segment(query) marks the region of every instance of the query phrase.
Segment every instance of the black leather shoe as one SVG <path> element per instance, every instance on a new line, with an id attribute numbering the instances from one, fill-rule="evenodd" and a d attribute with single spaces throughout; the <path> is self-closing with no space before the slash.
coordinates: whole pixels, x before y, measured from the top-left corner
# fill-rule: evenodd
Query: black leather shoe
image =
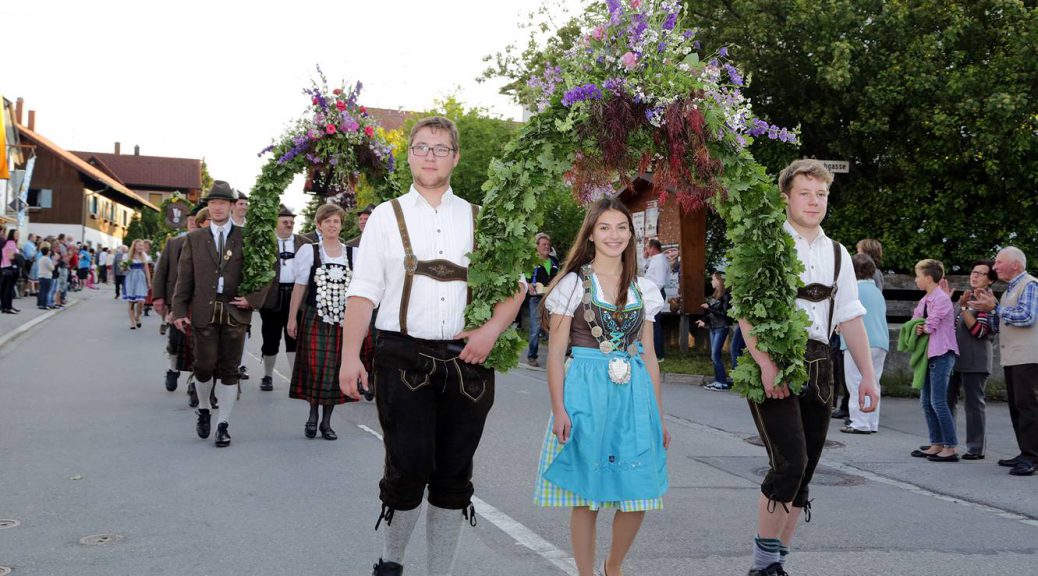
<path id="1" fill-rule="evenodd" d="M 1009 473 L 1015 476 L 1029 476 L 1034 474 L 1038 469 L 1038 464 L 1026 461 L 1020 461 L 1017 465 L 1012 468 Z"/>
<path id="2" fill-rule="evenodd" d="M 849 417 L 849 412 L 841 409 L 837 409 L 832 412 L 831 417 L 834 419 L 843 419 Z"/>
<path id="3" fill-rule="evenodd" d="M 937 453 L 928 453 L 922 450 L 917 449 L 912 451 L 911 454 L 912 457 L 922 458 L 926 458 Z"/>
<path id="4" fill-rule="evenodd" d="M 272 391 L 274 387 L 273 386 L 272 377 L 264 376 L 261 381 L 260 387 L 261 391 Z"/>
<path id="5" fill-rule="evenodd" d="M 968 452 L 964 454 L 960 457 L 964 460 L 981 460 L 985 457 L 983 454 Z"/>
<path id="6" fill-rule="evenodd" d="M 953 454 L 945 456 L 941 456 L 938 454 L 934 454 L 927 456 L 927 460 L 934 462 L 957 462 L 961 459 L 957 453 L 953 453 Z"/>
<path id="7" fill-rule="evenodd" d="M 195 408 L 199 405 L 199 401 L 197 393 L 194 382 L 190 383 L 187 391 L 189 398 L 189 407 Z"/>
<path id="8" fill-rule="evenodd" d="M 776 562 L 763 569 L 752 569 L 748 572 L 748 576 L 789 576 L 784 570 L 781 564 Z"/>
<path id="9" fill-rule="evenodd" d="M 231 438 L 228 431 L 228 422 L 223 422 L 218 424 L 215 441 L 215 447 L 224 447 L 229 446 L 231 442 Z"/>
<path id="10" fill-rule="evenodd" d="M 318 426 L 316 422 L 307 421 L 304 427 L 304 432 L 306 437 L 312 439 L 316 437 L 317 429 Z"/>
<path id="11" fill-rule="evenodd" d="M 321 426 L 320 431 L 323 438 L 327 440 L 337 440 L 337 435 L 333 429 L 329 426 Z"/>
<path id="12" fill-rule="evenodd" d="M 380 558 L 377 564 L 373 565 L 373 576 L 403 576 L 403 565 L 393 562 L 385 562 Z"/>
<path id="13" fill-rule="evenodd" d="M 198 417 L 196 427 L 196 431 L 198 436 L 203 439 L 207 439 L 210 435 L 211 429 L 211 415 L 210 410 L 200 409 L 197 411 Z"/>
<path id="14" fill-rule="evenodd" d="M 1008 459 L 1000 459 L 997 465 L 1005 467 L 1013 468 L 1021 462 L 1020 456 L 1018 456 Z"/>
<path id="15" fill-rule="evenodd" d="M 249 377 L 246 366 L 241 366 L 239 370 L 239 379 L 242 380 L 247 380 L 250 378 Z"/>
<path id="16" fill-rule="evenodd" d="M 165 383 L 166 390 L 171 392 L 177 390 L 178 382 L 179 372 L 171 370 L 167 370 L 166 374 Z"/>

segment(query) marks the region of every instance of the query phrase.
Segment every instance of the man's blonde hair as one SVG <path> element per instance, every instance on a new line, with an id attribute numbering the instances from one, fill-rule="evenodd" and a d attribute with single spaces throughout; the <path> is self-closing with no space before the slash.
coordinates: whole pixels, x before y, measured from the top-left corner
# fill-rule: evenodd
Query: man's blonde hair
<path id="1" fill-rule="evenodd" d="M 450 119 L 439 116 L 433 116 L 420 119 L 412 128 L 409 138 L 409 146 L 412 146 L 417 133 L 424 128 L 428 128 L 433 131 L 447 130 L 454 153 L 457 153 L 459 149 L 459 133 L 457 127 Z"/>
<path id="2" fill-rule="evenodd" d="M 818 179 L 825 182 L 827 188 L 833 181 L 833 175 L 824 165 L 821 161 L 813 159 L 801 159 L 793 162 L 781 171 L 778 181 L 781 193 L 788 196 L 791 192 L 793 181 L 797 175 L 802 175 Z"/>

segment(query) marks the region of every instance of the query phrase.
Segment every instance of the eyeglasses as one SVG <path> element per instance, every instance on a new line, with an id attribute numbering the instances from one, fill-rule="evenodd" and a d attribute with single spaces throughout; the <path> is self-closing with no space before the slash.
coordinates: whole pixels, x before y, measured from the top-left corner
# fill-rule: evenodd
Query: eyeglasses
<path id="1" fill-rule="evenodd" d="M 416 157 L 426 157 L 431 150 L 435 157 L 442 158 L 446 157 L 456 150 L 446 146 L 431 146 L 424 144 L 418 144 L 420 145 L 411 146 L 410 150 Z"/>

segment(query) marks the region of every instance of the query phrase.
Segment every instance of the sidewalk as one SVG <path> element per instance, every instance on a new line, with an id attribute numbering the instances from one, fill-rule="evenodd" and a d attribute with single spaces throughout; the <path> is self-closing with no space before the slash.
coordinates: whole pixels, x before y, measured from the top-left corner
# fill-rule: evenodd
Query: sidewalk
<path id="1" fill-rule="evenodd" d="M 36 296 L 23 296 L 13 301 L 14 308 L 21 310 L 19 314 L 14 315 L 6 314 L 0 315 L 0 349 L 36 326 L 69 309 L 90 301 L 114 300 L 114 284 L 101 284 L 97 290 L 84 288 L 81 292 L 69 292 L 68 299 L 64 309 L 48 310 L 37 309 Z"/>

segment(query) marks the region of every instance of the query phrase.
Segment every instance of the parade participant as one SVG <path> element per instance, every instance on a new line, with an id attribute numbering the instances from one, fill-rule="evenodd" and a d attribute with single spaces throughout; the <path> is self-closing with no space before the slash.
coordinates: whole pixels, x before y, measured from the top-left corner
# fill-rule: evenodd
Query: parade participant
<path id="1" fill-rule="evenodd" d="M 183 331 L 190 324 L 194 337 L 194 370 L 200 403 L 196 431 L 200 439 L 210 436 L 210 413 L 209 394 L 218 378 L 220 382 L 215 394 L 220 404 L 215 446 L 224 447 L 230 445 L 229 420 L 236 400 L 239 381 L 238 367 L 244 345 L 245 332 L 251 321 L 252 309 L 261 304 L 265 296 L 264 291 L 244 296 L 236 296 L 243 272 L 243 239 L 241 230 L 230 221 L 230 210 L 236 196 L 225 181 L 215 181 L 206 198 L 211 221 L 209 227 L 197 230 L 187 235 L 178 264 L 178 278 L 173 300 L 173 315 L 176 328 Z"/>
<path id="2" fill-rule="evenodd" d="M 328 440 L 337 440 L 337 435 L 331 427 L 331 415 L 335 406 L 352 400 L 343 393 L 338 384 L 338 375 L 342 355 L 342 326 L 346 305 L 346 290 L 350 282 L 351 270 L 346 247 L 339 239 L 344 211 L 338 205 L 326 204 L 319 207 L 315 214 L 315 221 L 322 234 L 323 241 L 300 247 L 294 260 L 295 285 L 291 293 L 291 304 L 286 316 L 288 334 L 297 340 L 300 351 L 300 361 L 294 363 L 289 396 L 310 402 L 310 416 L 303 429 L 307 438 L 314 438 L 318 430 L 318 406 L 322 407 L 320 430 L 322 437 Z M 299 314 L 305 293 L 306 305 Z"/>
<path id="3" fill-rule="evenodd" d="M 557 282 L 548 289 L 544 308 L 550 316 L 544 323 L 549 332 L 547 370 L 552 412 L 541 453 L 535 502 L 544 507 L 570 507 L 573 554 L 579 574 L 590 576 L 594 571 L 596 521 L 599 509 L 615 508 L 611 547 L 602 569 L 605 574 L 621 574 L 623 561 L 641 526 L 646 510 L 662 509 L 662 497 L 668 488 L 666 452 L 670 439 L 663 420 L 659 368 L 652 345 L 654 317 L 665 305 L 659 288 L 650 279 L 637 277 L 638 262 L 630 213 L 620 200 L 605 198 L 591 205 Z M 567 348 L 572 344 L 572 362 L 566 367 Z"/>
<path id="4" fill-rule="evenodd" d="M 127 257 L 127 246 L 121 245 L 116 248 L 112 262 L 113 272 L 115 279 L 115 299 L 119 299 L 125 283 L 126 270 L 123 264 Z"/>
<path id="5" fill-rule="evenodd" d="M 149 288 L 143 304 L 143 316 L 150 316 L 150 312 L 153 306 L 152 287 L 150 284 Z M 153 261 L 152 254 L 152 242 L 148 239 L 143 239 L 144 247 L 144 252 L 150 267 Z"/>
<path id="6" fill-rule="evenodd" d="M 428 487 L 427 527 L 429 575 L 450 575 L 463 516 L 474 523 L 472 471 L 473 460 L 494 395 L 494 371 L 481 365 L 521 305 L 524 280 L 517 278 L 518 293 L 495 306 L 491 320 L 474 330 L 465 330 L 464 310 L 467 300 L 468 254 L 475 250 L 474 229 L 478 208 L 453 193 L 449 179 L 460 158 L 457 127 L 448 119 L 429 116 L 416 122 L 409 137 L 408 161 L 414 183 L 406 195 L 380 205 L 372 212 L 360 244 L 360 255 L 348 293 L 340 384 L 345 394 L 355 399 L 368 377 L 359 355 L 374 306 L 379 306 L 375 363 L 377 388 L 375 396 L 386 449 L 384 475 L 380 483 L 381 514 L 375 528 L 386 521 L 383 552 L 373 571 L 376 576 L 402 575 L 404 553 L 420 511 L 423 495 Z"/>
<path id="7" fill-rule="evenodd" d="M 268 291 L 266 300 L 260 310 L 262 341 L 261 353 L 264 371 L 260 389 L 266 391 L 273 391 L 273 374 L 283 334 L 290 370 L 294 367 L 297 339 L 287 331 L 292 290 L 295 283 L 295 256 L 306 243 L 300 236 L 293 233 L 295 215 L 285 206 L 281 204 L 275 232 L 278 249 L 278 259 L 276 263 L 276 280 Z"/>
<path id="8" fill-rule="evenodd" d="M 246 218 L 248 207 L 248 198 L 243 192 L 235 190 L 234 192 L 236 199 L 232 205 L 230 218 L 232 223 L 237 227 L 244 228 L 246 222 Z M 245 349 L 251 337 L 251 326 L 246 330 L 245 337 L 245 344 L 242 349 L 242 357 L 239 361 L 239 376 L 240 380 L 249 380 L 249 375 L 244 360 Z"/>
<path id="9" fill-rule="evenodd" d="M 754 540 L 753 566 L 749 576 L 779 576 L 785 574 L 783 566 L 802 511 L 807 508 L 806 520 L 810 519 L 809 485 L 823 449 L 831 415 L 833 392 L 832 362 L 828 344 L 834 327 L 838 327 L 861 374 L 858 402 L 863 412 L 871 412 L 879 405 L 868 340 L 862 318 L 866 311 L 858 299 L 857 285 L 849 253 L 845 248 L 826 236 L 820 225 L 826 213 L 832 174 L 817 159 L 795 160 L 780 173 L 779 186 L 786 208 L 787 220 L 782 228 L 793 237 L 798 259 L 805 265 L 800 277 L 806 286 L 798 291 L 796 303 L 809 317 L 806 362 L 810 365 L 809 380 L 798 397 L 791 395 L 788 384 L 776 380 L 778 368 L 768 353 L 758 349 L 752 325 L 744 319 L 739 320 L 747 348 L 760 367 L 765 399 L 762 403 L 749 402 L 752 416 L 769 455 L 770 469 L 763 482 L 758 500 L 757 534 Z"/>
<path id="10" fill-rule="evenodd" d="M 180 350 L 180 365 L 185 366 L 191 371 L 188 377 L 188 386 L 187 393 L 189 397 L 189 407 L 198 408 L 199 402 L 194 377 L 193 366 L 194 358 L 192 349 L 194 344 L 192 328 L 188 325 L 183 332 L 183 345 Z M 208 228 L 209 224 L 208 210 L 205 206 L 205 201 L 203 198 L 196 207 L 197 212 L 192 219 L 194 220 L 196 229 Z M 215 389 L 210 394 L 210 404 L 212 409 L 218 409 L 218 403 L 215 396 Z M 170 310 L 172 316 L 172 303 L 166 305 Z"/>
<path id="11" fill-rule="evenodd" d="M 177 277 L 177 265 L 187 234 L 198 228 L 194 217 L 200 208 L 196 207 L 186 220 L 186 232 L 169 239 L 155 267 L 152 283 L 153 307 L 162 318 L 165 325 L 172 321 L 172 311 L 166 309 L 166 302 L 171 300 L 175 289 Z M 190 344 L 186 343 L 184 333 L 174 328 L 168 331 L 166 351 L 169 357 L 169 366 L 166 371 L 165 386 L 168 391 L 175 391 L 178 385 L 180 371 L 190 371 Z"/>
<path id="12" fill-rule="evenodd" d="M 540 311 L 542 299 L 547 287 L 555 278 L 559 269 L 559 260 L 552 255 L 552 242 L 549 235 L 543 232 L 537 234 L 535 238 L 538 259 L 532 275 L 529 279 L 527 301 L 529 313 L 529 338 L 527 354 L 527 361 L 530 366 L 539 367 L 539 345 L 541 336 L 545 331 L 540 320 Z"/>
<path id="13" fill-rule="evenodd" d="M 132 242 L 129 253 L 126 257 L 127 268 L 122 299 L 129 303 L 130 329 L 141 328 L 141 317 L 144 304 L 151 286 L 150 259 L 146 253 L 145 244 L 142 239 L 137 239 Z"/>
<path id="14" fill-rule="evenodd" d="M 374 344 L 376 331 L 375 324 L 375 318 L 378 312 L 376 308 L 372 314 L 368 333 L 361 348 L 360 357 L 369 377 L 368 385 L 369 391 L 373 390 L 373 381 L 374 375 L 373 364 L 375 348 Z M 359 246 L 368 220 L 376 205 L 370 203 L 357 212 L 357 225 L 360 232 L 356 237 L 352 238 L 345 243 L 351 259 L 351 271 L 359 253 Z"/>

